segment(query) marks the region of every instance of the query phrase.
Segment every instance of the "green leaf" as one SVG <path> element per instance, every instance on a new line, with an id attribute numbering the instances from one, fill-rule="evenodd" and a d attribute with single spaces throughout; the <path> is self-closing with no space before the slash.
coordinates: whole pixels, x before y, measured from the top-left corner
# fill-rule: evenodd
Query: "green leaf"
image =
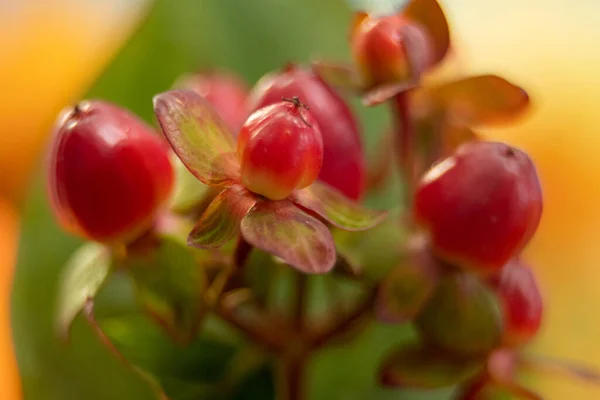
<path id="1" fill-rule="evenodd" d="M 240 229 L 240 224 L 245 215 L 252 209 L 256 203 L 256 198 L 250 192 L 240 185 L 234 185 L 218 194 L 209 205 L 189 235 L 188 240 L 188 245 L 200 248 L 214 248 L 222 246 L 236 235 L 237 235 Z"/>
<path id="2" fill-rule="evenodd" d="M 73 253 L 68 261 L 62 274 L 58 295 L 58 308 L 56 318 L 56 324 L 59 334 L 67 339 L 73 319 L 81 312 L 87 301 L 94 298 L 109 274 L 111 263 L 111 255 L 109 249 L 100 244 L 93 242 L 88 242 L 83 245 Z"/>
<path id="3" fill-rule="evenodd" d="M 291 202 L 286 199 L 281 201 L 260 201 L 243 219 L 241 225 L 241 232 L 245 239 L 251 244 L 282 259 L 292 266 L 305 273 L 325 273 L 330 271 L 335 264 L 336 256 L 333 239 L 329 230 L 322 222 L 302 211 Z"/>
<path id="4" fill-rule="evenodd" d="M 407 233 L 399 223 L 396 214 L 384 221 L 379 225 L 367 231 L 359 232 L 351 232 L 338 229 L 333 230 L 337 252 L 343 256 L 344 260 L 352 266 L 352 270 L 357 272 L 362 277 L 373 282 L 379 282 L 394 268 L 401 264 L 406 256 L 406 248 L 401 244 L 405 242 Z"/>
<path id="5" fill-rule="evenodd" d="M 455 124 L 470 126 L 483 125 L 501 125 L 520 117 L 530 104 L 530 98 L 525 90 L 502 78 L 494 75 L 482 75 L 466 78 L 440 86 L 435 90 L 434 95 L 446 110 L 448 118 Z"/>
<path id="6" fill-rule="evenodd" d="M 497 299 L 491 290 L 479 281 L 478 277 L 469 273 L 454 273 L 441 280 L 437 290 L 418 317 L 417 322 L 424 337 L 446 350 L 461 354 L 479 354 L 489 352 L 499 344 L 502 331 L 501 315 Z"/>
<path id="7" fill-rule="evenodd" d="M 465 382 L 484 370 L 486 361 L 484 357 L 461 358 L 443 352 L 438 349 L 430 347 L 418 340 L 407 343 L 404 343 L 394 350 L 381 366 L 379 379 L 385 386 L 396 387 L 428 389 L 445 387 Z"/>
<path id="8" fill-rule="evenodd" d="M 425 29 L 428 38 L 432 47 L 432 65 L 440 63 L 447 53 L 450 47 L 450 32 L 448 23 L 444 13 L 440 6 L 436 0 L 411 0 L 403 12 L 403 15 L 413 22 Z"/>
<path id="9" fill-rule="evenodd" d="M 172 162 L 175 172 L 175 183 L 169 206 L 172 211 L 183 213 L 193 208 L 201 203 L 208 195 L 212 193 L 211 187 L 207 186 L 192 174 L 176 155 L 172 155 Z"/>
<path id="10" fill-rule="evenodd" d="M 157 247 L 142 255 L 133 256 L 126 264 L 134 280 L 138 299 L 142 307 L 165 328 L 173 338 L 182 342 L 188 342 L 196 333 L 206 310 L 203 300 L 206 287 L 206 280 L 202 266 L 197 260 L 191 249 L 179 240 L 168 236 L 159 237 L 160 243 Z"/>
<path id="11" fill-rule="evenodd" d="M 387 217 L 387 212 L 378 211 L 366 209 L 354 201 L 346 197 L 341 193 L 335 189 L 323 183 L 317 181 L 309 187 L 294 193 L 292 200 L 301 206 L 306 208 L 314 212 L 330 223 L 345 230 L 356 231 L 366 230 L 378 224 Z"/>
<path id="12" fill-rule="evenodd" d="M 163 132 L 175 152 L 190 171 L 194 175 L 205 184 L 212 186 L 222 186 L 230 184 L 239 180 L 239 163 L 235 154 L 235 145 L 234 136 L 225 123 L 218 115 L 209 102 L 194 92 L 185 90 L 173 90 L 155 96 L 153 100 L 155 112 Z"/>
<path id="13" fill-rule="evenodd" d="M 420 247 L 411 250 L 403 262 L 391 271 L 381 284 L 376 304 L 377 315 L 380 320 L 392 323 L 400 323 L 405 322 L 417 315 L 435 290 L 439 279 L 439 264 L 427 249 Z"/>

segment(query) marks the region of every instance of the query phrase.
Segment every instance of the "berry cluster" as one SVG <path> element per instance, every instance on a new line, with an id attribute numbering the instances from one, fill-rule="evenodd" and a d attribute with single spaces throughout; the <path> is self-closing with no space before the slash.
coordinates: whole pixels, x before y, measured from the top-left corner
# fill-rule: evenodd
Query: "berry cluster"
<path id="1" fill-rule="evenodd" d="M 527 92 L 497 76 L 481 75 L 429 86 L 422 79 L 451 54 L 449 25 L 436 0 L 413 0 L 399 13 L 388 17 L 356 12 L 349 39 L 355 66 L 319 61 L 306 66 L 291 63 L 262 77 L 251 90 L 234 74 L 216 71 L 183 75 L 170 89 L 155 96 L 153 104 L 159 127 L 151 127 L 123 108 L 100 100 L 82 101 L 59 117 L 48 161 L 48 189 L 55 214 L 65 229 L 88 240 L 72 257 L 65 270 L 59 300 L 58 329 L 65 336 L 74 318 L 82 312 L 114 351 L 121 351 L 94 317 L 95 296 L 119 273 L 127 275 L 134 284 L 139 309 L 177 343 L 190 346 L 201 334 L 206 317 L 213 314 L 243 332 L 282 371 L 278 399 L 304 398 L 303 370 L 313 352 L 359 327 L 371 316 L 383 323 L 411 323 L 418 333 L 381 361 L 379 380 L 385 386 L 423 388 L 457 385 L 456 399 L 488 399 L 500 390 L 534 400 L 541 397 L 516 382 L 515 368 L 534 361 L 519 350 L 536 336 L 541 324 L 543 302 L 536 280 L 520 254 L 534 236 L 542 215 L 542 191 L 533 161 L 523 151 L 502 143 L 482 141 L 475 129 L 510 122 L 529 106 Z M 394 121 L 391 138 L 407 196 L 399 208 L 402 217 L 390 226 L 407 234 L 382 256 L 369 253 L 369 238 L 381 239 L 378 229 L 389 213 L 367 209 L 359 203 L 371 190 L 359 124 L 343 96 L 349 93 L 359 94 L 367 107 L 388 101 Z M 308 313 L 310 275 L 329 273 L 336 280 L 351 280 L 361 292 L 350 296 L 330 293 L 336 301 L 351 304 L 350 310 L 334 308 L 315 318 Z M 294 290 L 273 308 L 262 292 L 281 283 L 264 271 L 266 267 L 294 275 Z M 132 358 L 128 361 L 151 382 L 163 400 L 180 398 L 170 382 Z M 221 390 L 227 382 L 215 384 L 213 390 Z"/>

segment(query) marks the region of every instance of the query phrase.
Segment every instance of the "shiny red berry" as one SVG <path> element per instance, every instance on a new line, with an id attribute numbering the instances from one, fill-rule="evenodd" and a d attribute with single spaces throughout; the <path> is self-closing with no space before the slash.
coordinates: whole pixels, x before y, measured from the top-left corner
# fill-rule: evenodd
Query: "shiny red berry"
<path id="1" fill-rule="evenodd" d="M 265 75 L 255 86 L 250 97 L 253 110 L 278 102 L 284 97 L 298 96 L 311 106 L 311 112 L 318 124 L 323 138 L 324 157 L 319 179 L 340 191 L 348 197 L 354 200 L 360 199 L 364 191 L 366 177 L 364 155 L 358 124 L 349 107 L 338 94 L 312 71 L 290 64 L 282 72 L 275 72 Z"/>
<path id="2" fill-rule="evenodd" d="M 504 317 L 504 341 L 507 346 L 515 347 L 527 343 L 537 334 L 541 326 L 543 311 L 543 300 L 534 275 L 530 269 L 519 260 L 513 260 L 503 268 L 495 285 L 499 298 Z"/>
<path id="3" fill-rule="evenodd" d="M 247 103 L 247 99 L 249 90 L 246 84 L 239 78 L 231 73 L 218 72 L 191 75 L 181 81 L 178 85 L 194 91 L 206 99 L 214 108 L 219 115 L 228 125 L 233 133 L 237 133 L 249 114 Z"/>
<path id="4" fill-rule="evenodd" d="M 369 88 L 379 85 L 390 84 L 413 78 L 415 73 L 424 70 L 431 57 L 430 50 L 427 40 L 419 27 L 406 21 L 401 15 L 394 15 L 383 17 L 377 17 L 362 13 L 356 17 L 352 33 L 351 48 L 357 69 L 365 86 Z"/>
<path id="5" fill-rule="evenodd" d="M 295 97 L 262 108 L 254 112 L 242 127 L 238 138 L 237 151 L 241 166 L 241 176 L 243 184 L 251 191 L 273 200 L 280 200 L 290 195 L 294 190 L 304 188 L 316 180 L 321 168 L 323 157 L 323 144 L 319 126 L 306 105 Z"/>
<path id="6" fill-rule="evenodd" d="M 462 146 L 451 156 L 433 166 L 423 177 L 416 190 L 414 204 L 415 219 L 430 234 L 432 247 L 439 257 L 451 263 L 483 272 L 498 271 L 512 258 L 517 255 L 531 239 L 539 223 L 542 212 L 542 193 L 534 164 L 526 153 L 505 144 L 494 142 L 473 142 Z"/>
<path id="7" fill-rule="evenodd" d="M 173 172 L 166 143 L 147 125 L 129 112 L 114 105 L 100 101 L 85 101 L 69 111 L 59 123 L 52 144 L 48 165 L 48 191 L 54 211 L 65 228 L 86 238 L 103 242 L 115 242 L 131 240 L 151 226 L 156 211 L 168 198 L 173 182 Z"/>

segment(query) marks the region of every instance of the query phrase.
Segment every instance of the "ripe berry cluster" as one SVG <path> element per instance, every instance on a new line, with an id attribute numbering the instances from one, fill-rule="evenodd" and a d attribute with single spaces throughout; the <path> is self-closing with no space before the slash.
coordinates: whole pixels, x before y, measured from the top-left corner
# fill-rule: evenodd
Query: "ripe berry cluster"
<path id="1" fill-rule="evenodd" d="M 58 329 L 66 335 L 73 320 L 81 311 L 110 344 L 110 332 L 103 331 L 94 314 L 95 296 L 119 271 L 129 276 L 135 286 L 139 308 L 177 342 L 189 346 L 203 330 L 205 317 L 215 315 L 248 335 L 282 371 L 278 399 L 304 399 L 303 371 L 313 352 L 355 329 L 371 316 L 385 323 L 412 323 L 418 334 L 381 360 L 380 383 L 387 386 L 427 388 L 457 385 L 456 399 L 488 399 L 499 390 L 537 400 L 540 396 L 515 382 L 515 368 L 530 362 L 519 350 L 536 336 L 541 324 L 543 302 L 536 280 L 520 254 L 534 235 L 542 216 L 542 192 L 535 167 L 528 154 L 507 144 L 480 140 L 476 128 L 506 124 L 528 107 L 529 97 L 522 89 L 494 75 L 482 75 L 434 85 L 422 82 L 450 53 L 450 34 L 444 14 L 435 0 L 413 0 L 399 13 L 388 17 L 356 12 L 349 39 L 355 65 L 316 61 L 309 66 L 290 64 L 261 78 L 250 91 L 236 75 L 217 71 L 183 75 L 170 89 L 153 97 L 158 127 L 149 126 L 127 110 L 101 100 L 82 101 L 59 117 L 48 161 L 48 192 L 57 218 L 65 229 L 88 240 L 68 262 L 59 299 Z M 394 124 L 391 137 L 408 200 L 398 203 L 402 217 L 390 225 L 409 234 L 395 244 L 377 279 L 365 237 L 380 238 L 379 226 L 388 216 L 387 212 L 370 210 L 359 204 L 372 188 L 358 121 L 343 97 L 358 93 L 367 107 L 389 102 Z M 352 279 L 362 294 L 335 298 L 354 305 L 352 310 L 331 309 L 317 318 L 307 313 L 311 275 L 329 273 L 336 279 Z M 293 274 L 296 287 L 277 308 L 264 299 L 260 288 L 281 284 L 264 271 L 265 266 Z M 143 372 L 163 398 L 179 398 L 158 372 Z M 145 368 L 132 359 L 136 372 Z"/>

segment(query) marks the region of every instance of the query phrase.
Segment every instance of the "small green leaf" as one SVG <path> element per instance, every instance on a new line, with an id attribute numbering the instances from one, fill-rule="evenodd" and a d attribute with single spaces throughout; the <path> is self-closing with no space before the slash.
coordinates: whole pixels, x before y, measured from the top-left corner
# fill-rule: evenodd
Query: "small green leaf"
<path id="1" fill-rule="evenodd" d="M 378 318 L 383 321 L 393 323 L 402 323 L 414 317 L 423 307 L 434 291 L 439 279 L 439 265 L 430 252 L 423 248 L 413 249 L 402 263 L 391 271 L 381 284 L 377 299 L 376 308 Z"/>
<path id="2" fill-rule="evenodd" d="M 322 222 L 304 212 L 291 202 L 287 200 L 280 201 L 260 201 L 243 219 L 241 225 L 241 232 L 245 239 L 251 244 L 282 259 L 292 266 L 305 273 L 325 273 L 330 271 L 335 264 L 336 256 L 333 239 L 329 230 Z"/>
<path id="3" fill-rule="evenodd" d="M 447 20 L 443 11 L 436 0 L 411 0 L 403 12 L 403 15 L 413 22 L 417 23 L 420 27 L 424 28 L 433 50 L 433 54 L 432 65 L 438 64 L 446 55 L 450 47 L 450 32 Z"/>
<path id="4" fill-rule="evenodd" d="M 256 202 L 256 197 L 240 185 L 235 185 L 223 191 L 215 197 L 203 214 L 189 235 L 188 240 L 188 245 L 200 248 L 215 248 L 223 245 L 239 233 L 240 224 L 245 215 L 252 209 Z"/>
<path id="5" fill-rule="evenodd" d="M 191 173 L 204 183 L 210 186 L 223 186 L 239 181 L 239 163 L 235 154 L 235 145 L 234 136 L 225 123 L 207 101 L 193 91 L 175 90 L 162 93 L 154 97 L 154 109 L 163 132 L 175 152 Z"/>
<path id="6" fill-rule="evenodd" d="M 379 282 L 394 268 L 402 263 L 406 256 L 406 249 L 402 244 L 406 239 L 406 233 L 399 224 L 396 216 L 387 219 L 377 226 L 367 231 L 359 232 L 351 232 L 338 229 L 332 230 L 335 239 L 336 249 L 360 276 L 372 282 Z"/>
<path id="7" fill-rule="evenodd" d="M 88 242 L 83 245 L 73 253 L 66 265 L 61 277 L 58 295 L 58 309 L 56 319 L 58 332 L 65 338 L 68 338 L 70 327 L 74 319 L 81 311 L 88 300 L 94 298 L 109 274 L 111 263 L 111 255 L 109 249 L 100 244 L 93 242 Z"/>
<path id="8" fill-rule="evenodd" d="M 387 212 L 371 210 L 364 208 L 335 189 L 323 183 L 317 181 L 305 189 L 297 191 L 293 196 L 292 200 L 301 206 L 306 208 L 314 212 L 330 223 L 345 230 L 356 231 L 366 230 L 378 224 L 387 217 Z"/>
<path id="9" fill-rule="evenodd" d="M 469 273 L 454 273 L 443 278 L 433 296 L 417 319 L 417 323 L 423 335 L 437 345 L 447 350 L 460 354 L 479 354 L 489 352 L 499 344 L 502 331 L 501 315 L 497 299 L 491 290 L 479 281 L 478 277 Z"/>
<path id="10" fill-rule="evenodd" d="M 405 343 L 393 351 L 391 355 L 385 360 L 380 370 L 380 380 L 385 386 L 396 387 L 426 389 L 446 387 L 465 382 L 474 377 L 485 368 L 485 357 L 479 357 L 463 358 L 454 356 L 416 340 L 409 343 Z"/>
<path id="11" fill-rule="evenodd" d="M 468 126 L 481 125 L 500 125 L 511 121 L 520 116 L 529 107 L 530 99 L 526 91 L 504 79 L 494 75 L 480 75 L 459 80 L 439 87 L 433 93 L 446 109 L 451 122 Z"/>
<path id="12" fill-rule="evenodd" d="M 320 61 L 312 61 L 312 70 L 324 81 L 333 87 L 344 90 L 354 91 L 359 92 L 362 88 L 358 75 L 354 69 L 348 65 L 331 63 Z"/>
<path id="13" fill-rule="evenodd" d="M 144 309 L 162 325 L 175 338 L 185 342 L 192 338 L 196 333 L 204 313 L 203 298 L 205 292 L 206 280 L 203 269 L 196 259 L 191 249 L 179 240 L 169 236 L 162 236 L 158 246 L 145 254 L 132 257 L 127 263 L 128 269 L 131 273 L 135 283 L 138 300 Z"/>
<path id="14" fill-rule="evenodd" d="M 176 212 L 185 212 L 193 208 L 202 202 L 211 192 L 211 188 L 203 183 L 190 172 L 176 155 L 172 155 L 172 162 L 175 172 L 175 183 L 173 193 L 170 202 L 169 208 Z"/>

